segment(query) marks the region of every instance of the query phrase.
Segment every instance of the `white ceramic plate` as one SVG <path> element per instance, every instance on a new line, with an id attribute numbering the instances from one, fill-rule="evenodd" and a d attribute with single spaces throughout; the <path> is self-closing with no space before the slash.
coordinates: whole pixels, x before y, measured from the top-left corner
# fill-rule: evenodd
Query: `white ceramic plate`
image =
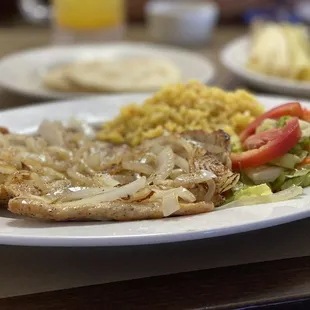
<path id="1" fill-rule="evenodd" d="M 0 244 L 43 246 L 109 246 L 132 245 L 174 242 L 181 241 L 215 237 L 258 229 L 293 221 L 310 216 L 310 188 L 307 188 L 303 196 L 284 202 L 250 206 L 228 209 L 195 216 L 172 218 L 157 220 L 126 222 L 60 223 L 49 223 L 15 216 L 5 210 L 0 211 Z M 73 115 L 81 119 L 91 122 L 105 121 L 118 114 L 120 107 L 131 102 L 141 102 L 145 99 L 145 95 L 124 95 L 120 96 L 110 96 L 86 98 L 75 101 L 69 101 L 35 106 L 0 112 L 0 120 L 1 126 L 8 126 L 12 131 L 26 133 L 33 132 L 43 119 L 56 119 L 65 121 Z M 284 98 L 258 97 L 267 109 L 289 100 Z"/>
<path id="2" fill-rule="evenodd" d="M 180 69 L 182 77 L 182 82 L 194 79 L 207 83 L 211 81 L 214 75 L 215 70 L 208 59 L 198 54 L 181 49 L 170 48 L 157 45 L 138 43 L 116 43 L 112 44 L 67 46 L 57 47 L 50 47 L 31 50 L 24 52 L 11 55 L 4 58 L 0 61 L 0 86 L 22 94 L 42 98 L 66 98 L 79 97 L 84 94 L 78 93 L 55 92 L 47 89 L 42 85 L 42 76 L 51 68 L 61 64 L 69 63 L 76 60 L 105 59 L 109 59 L 132 56 L 147 56 L 156 58 L 161 57 L 167 59 Z"/>
<path id="3" fill-rule="evenodd" d="M 255 87 L 275 93 L 297 96 L 298 97 L 310 97 L 310 82 L 293 81 L 285 79 L 264 75 L 248 70 L 245 65 L 248 59 L 248 54 L 250 41 L 249 37 L 241 37 L 233 41 L 225 46 L 220 55 L 221 61 L 225 67 L 247 83 Z"/>

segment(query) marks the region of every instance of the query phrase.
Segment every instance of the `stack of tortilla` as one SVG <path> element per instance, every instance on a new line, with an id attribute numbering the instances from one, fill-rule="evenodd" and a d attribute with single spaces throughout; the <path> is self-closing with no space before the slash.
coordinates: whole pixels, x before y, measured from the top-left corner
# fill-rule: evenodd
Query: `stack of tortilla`
<path id="1" fill-rule="evenodd" d="M 44 86 L 52 90 L 67 92 L 123 92 L 146 91 L 152 91 L 157 89 L 166 84 L 175 83 L 180 81 L 181 75 L 179 69 L 172 63 L 165 59 L 154 59 L 143 57 L 131 57 L 112 60 L 96 60 L 76 62 L 55 67 L 48 71 L 43 80 Z"/>

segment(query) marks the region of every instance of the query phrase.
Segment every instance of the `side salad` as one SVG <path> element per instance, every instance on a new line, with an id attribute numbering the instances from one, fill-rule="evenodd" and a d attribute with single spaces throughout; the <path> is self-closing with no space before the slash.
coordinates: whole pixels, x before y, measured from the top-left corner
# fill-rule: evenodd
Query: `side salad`
<path id="1" fill-rule="evenodd" d="M 238 171 L 241 176 L 239 184 L 233 189 L 231 197 L 227 200 L 236 206 L 239 205 L 273 202 L 290 199 L 302 193 L 304 187 L 310 186 L 310 110 L 303 108 L 299 102 L 292 102 L 277 107 L 265 113 L 259 117 L 242 132 L 239 137 L 232 138 L 232 153 L 231 155 L 233 170 Z M 229 204 L 223 207 L 228 207 Z"/>

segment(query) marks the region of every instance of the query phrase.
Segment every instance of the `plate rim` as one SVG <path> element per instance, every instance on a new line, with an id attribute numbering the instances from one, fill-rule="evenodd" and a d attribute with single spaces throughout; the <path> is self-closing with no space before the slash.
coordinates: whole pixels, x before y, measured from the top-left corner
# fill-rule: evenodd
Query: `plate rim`
<path id="1" fill-rule="evenodd" d="M 193 232 L 185 231 L 181 233 L 172 233 L 168 235 L 164 233 L 162 233 L 134 236 L 88 236 L 84 237 L 78 236 L 63 236 L 60 238 L 56 236 L 48 236 L 43 237 L 39 236 L 24 236 L 0 235 L 0 245 L 23 246 L 48 247 L 109 247 L 132 246 L 137 246 L 163 244 L 175 243 L 223 237 L 274 227 L 304 219 L 310 217 L 310 209 L 299 213 L 278 218 L 276 223 L 271 219 L 253 223 L 255 224 L 250 223 L 240 226 L 214 230 L 206 232 Z M 166 240 L 162 240 L 166 237 Z"/>
<path id="2" fill-rule="evenodd" d="M 19 51 L 3 56 L 0 60 L 0 87 L 13 92 L 35 98 L 53 100 L 58 99 L 62 100 L 71 99 L 75 99 L 80 97 L 99 96 L 98 93 L 73 93 L 59 92 L 50 90 L 46 90 L 42 88 L 43 92 L 39 93 L 26 88 L 21 89 L 18 85 L 13 83 L 2 77 L 1 71 L 2 65 L 5 65 L 13 60 L 17 57 L 24 57 L 36 53 L 46 53 L 51 52 L 54 50 L 58 51 L 61 50 L 70 50 L 82 48 L 88 48 L 93 49 L 106 48 L 110 49 L 123 47 L 132 48 L 140 48 L 152 49 L 165 52 L 182 54 L 185 56 L 204 62 L 208 69 L 204 71 L 204 77 L 200 79 L 200 82 L 205 83 L 211 83 L 214 79 L 217 71 L 212 61 L 206 56 L 199 52 L 197 52 L 180 47 L 145 42 L 117 41 L 118 42 L 94 43 L 86 44 L 47 46 L 33 48 L 23 51 Z M 122 94 L 149 93 L 149 91 L 141 92 L 125 92 Z M 104 94 L 99 94 L 99 95 L 103 96 L 116 95 L 121 93 L 110 93 Z"/>

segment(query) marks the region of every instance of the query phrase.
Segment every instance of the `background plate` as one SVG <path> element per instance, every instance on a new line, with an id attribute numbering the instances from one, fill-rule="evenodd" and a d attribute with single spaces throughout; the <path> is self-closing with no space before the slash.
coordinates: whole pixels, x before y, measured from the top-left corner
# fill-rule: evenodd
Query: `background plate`
<path id="1" fill-rule="evenodd" d="M 69 63 L 76 60 L 105 59 L 111 59 L 120 57 L 137 56 L 147 56 L 167 59 L 180 69 L 183 82 L 193 79 L 206 83 L 210 82 L 215 74 L 215 70 L 208 59 L 196 53 L 181 49 L 165 47 L 157 45 L 138 43 L 116 43 L 114 44 L 90 45 L 80 45 L 57 47 L 50 47 L 31 50 L 25 52 L 13 54 L 4 58 L 0 62 L 0 86 L 25 95 L 29 95 L 42 98 L 59 98 L 80 97 L 84 93 L 74 93 L 56 92 L 46 89 L 42 84 L 42 76 L 52 67 L 62 64 Z M 87 93 L 88 97 L 91 94 Z"/>
<path id="2" fill-rule="evenodd" d="M 310 188 L 307 188 L 304 195 L 292 200 L 271 204 L 248 206 L 229 209 L 193 216 L 144 221 L 128 222 L 50 223 L 16 217 L 5 210 L 0 210 L 0 244 L 43 246 L 110 246 L 133 245 L 174 242 L 181 241 L 207 238 L 237 233 L 268 227 L 308 217 L 310 213 Z M 44 119 L 52 119 L 66 120 L 72 116 L 91 122 L 105 121 L 117 115 L 121 106 L 134 102 L 142 102 L 147 95 L 122 95 L 120 96 L 109 96 L 86 98 L 78 100 L 47 104 L 0 112 L 0 120 L 1 126 L 7 126 L 13 131 L 26 133 L 35 130 L 38 124 Z M 292 99 L 259 96 L 258 98 L 268 109 Z"/>
<path id="3" fill-rule="evenodd" d="M 268 76 L 251 71 L 246 68 L 246 64 L 248 59 L 248 53 L 249 49 L 250 41 L 249 37 L 242 37 L 234 40 L 230 43 L 225 46 L 220 55 L 221 61 L 225 67 L 244 81 L 251 85 L 261 89 L 275 93 L 297 96 L 298 97 L 310 97 L 310 82 L 295 81 L 291 80 Z"/>

